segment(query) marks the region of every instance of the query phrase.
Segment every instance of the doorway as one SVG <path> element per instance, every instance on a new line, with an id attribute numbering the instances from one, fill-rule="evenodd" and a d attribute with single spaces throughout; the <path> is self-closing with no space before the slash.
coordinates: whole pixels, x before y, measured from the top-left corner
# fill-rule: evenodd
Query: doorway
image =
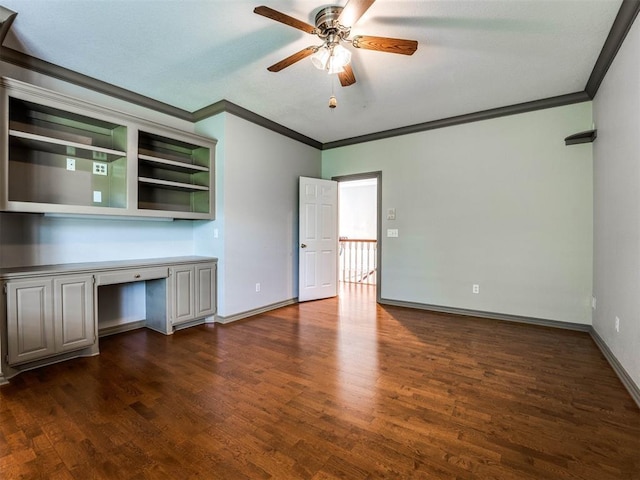
<path id="1" fill-rule="evenodd" d="M 375 291 L 376 302 L 380 300 L 381 266 L 381 176 L 381 172 L 371 172 L 359 174 L 342 176 L 332 178 L 338 182 L 339 249 L 338 264 L 339 289 L 343 289 L 350 286 L 362 286 Z"/>

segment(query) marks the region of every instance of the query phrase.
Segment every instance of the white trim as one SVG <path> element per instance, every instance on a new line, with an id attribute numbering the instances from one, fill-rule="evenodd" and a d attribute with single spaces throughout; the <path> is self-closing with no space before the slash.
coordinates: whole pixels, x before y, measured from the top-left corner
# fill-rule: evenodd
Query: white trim
<path id="1" fill-rule="evenodd" d="M 586 332 L 591 331 L 591 325 L 585 324 L 559 321 L 529 317 L 472 310 L 442 306 L 400 301 L 385 299 L 381 299 L 379 304 L 417 309 L 468 316 L 521 323 L 571 330 Z"/>
<path id="2" fill-rule="evenodd" d="M 275 303 L 240 313 L 228 316 L 224 316 L 216 315 L 215 319 L 216 323 L 227 324 L 253 316 L 264 313 L 283 307 L 291 305 L 298 303 L 298 297 L 290 299 L 284 301 Z"/>
<path id="3" fill-rule="evenodd" d="M 609 348 L 606 343 L 592 326 L 589 332 L 592 338 L 627 390 L 635 402 L 640 408 L 640 388 L 633 380 Z"/>

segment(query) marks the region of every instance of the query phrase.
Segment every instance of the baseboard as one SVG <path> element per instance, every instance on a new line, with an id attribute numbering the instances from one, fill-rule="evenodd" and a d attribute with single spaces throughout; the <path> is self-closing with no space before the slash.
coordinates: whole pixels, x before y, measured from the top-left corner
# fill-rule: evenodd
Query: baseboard
<path id="1" fill-rule="evenodd" d="M 198 325 L 202 325 L 206 322 L 204 318 L 199 318 L 194 320 L 193 320 L 175 325 L 173 325 L 173 328 L 174 332 L 177 331 L 185 329 Z"/>
<path id="2" fill-rule="evenodd" d="M 592 326 L 589 332 L 592 338 L 607 360 L 631 396 L 640 409 L 640 389 L 614 355 L 605 342 Z"/>
<path id="3" fill-rule="evenodd" d="M 290 299 L 284 301 L 275 303 L 240 313 L 228 316 L 224 316 L 216 315 L 215 319 L 216 323 L 226 324 L 230 323 L 264 313 L 283 307 L 291 305 L 298 303 L 297 297 Z"/>
<path id="4" fill-rule="evenodd" d="M 560 321 L 521 316 L 457 308 L 434 305 L 400 301 L 385 299 L 381 299 L 379 304 L 432 311 L 442 313 L 447 313 L 466 316 L 470 316 L 491 319 L 549 327 L 586 332 L 590 332 L 591 325 Z"/>
<path id="5" fill-rule="evenodd" d="M 99 329 L 99 338 L 104 337 L 125 332 L 137 329 L 146 327 L 146 320 L 140 320 L 138 321 L 130 322 L 112 326 Z"/>
<path id="6" fill-rule="evenodd" d="M 71 351 L 62 353 L 49 357 L 18 365 L 11 366 L 5 365 L 5 369 L 4 372 L 0 372 L 0 385 L 5 385 L 9 383 L 8 380 L 23 372 L 40 368 L 73 359 L 84 357 L 90 357 L 99 355 L 98 341 L 95 344 L 80 350 Z"/>

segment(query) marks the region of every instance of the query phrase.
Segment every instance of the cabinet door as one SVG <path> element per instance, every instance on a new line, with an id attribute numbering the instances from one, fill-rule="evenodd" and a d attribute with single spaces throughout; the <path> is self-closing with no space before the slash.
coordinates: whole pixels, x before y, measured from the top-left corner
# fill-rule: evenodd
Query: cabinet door
<path id="1" fill-rule="evenodd" d="M 62 276 L 54 280 L 54 317 L 56 346 L 58 353 L 86 347 L 95 344 L 95 325 L 93 299 L 93 276 L 84 276 Z"/>
<path id="2" fill-rule="evenodd" d="M 11 281 L 6 284 L 7 292 L 7 318 L 8 364 L 15 364 L 34 360 L 55 354 L 54 326 L 52 308 L 52 279 L 48 279 Z"/>
<path id="3" fill-rule="evenodd" d="M 193 266 L 180 266 L 172 269 L 173 273 L 172 284 L 173 282 L 172 295 L 172 323 L 175 324 L 191 320 L 195 318 L 195 270 Z"/>
<path id="4" fill-rule="evenodd" d="M 195 314 L 196 318 L 214 315 L 216 312 L 216 263 L 209 263 L 202 265 L 196 265 L 196 307 Z"/>

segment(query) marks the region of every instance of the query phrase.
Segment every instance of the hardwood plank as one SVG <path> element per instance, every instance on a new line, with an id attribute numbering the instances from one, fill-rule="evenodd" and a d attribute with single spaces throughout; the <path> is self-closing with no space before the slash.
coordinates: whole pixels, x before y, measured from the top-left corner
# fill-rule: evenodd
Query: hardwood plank
<path id="1" fill-rule="evenodd" d="M 377 305 L 372 287 L 346 287 L 338 298 L 289 306 L 227 325 L 202 325 L 165 336 L 145 329 L 102 338 L 100 356 L 77 359 L 24 373 L 0 389 L 0 478 L 88 479 L 115 478 L 127 480 L 181 478 L 260 479 L 412 478 L 533 480 L 538 479 L 640 479 L 640 411 L 587 333 Z"/>

